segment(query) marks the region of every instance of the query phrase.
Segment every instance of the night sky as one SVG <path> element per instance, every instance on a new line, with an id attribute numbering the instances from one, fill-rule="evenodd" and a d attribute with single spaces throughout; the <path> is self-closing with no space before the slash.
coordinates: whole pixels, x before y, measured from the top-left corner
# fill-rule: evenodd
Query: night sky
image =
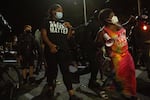
<path id="1" fill-rule="evenodd" d="M 18 34 L 23 31 L 23 26 L 26 24 L 30 24 L 33 26 L 33 30 L 37 29 L 39 26 L 43 18 L 47 16 L 47 10 L 50 6 L 51 4 L 56 3 L 60 3 L 63 7 L 65 12 L 65 16 L 64 18 L 71 22 L 73 26 L 76 26 L 80 24 L 84 23 L 83 14 L 83 4 L 82 0 L 1 0 L 0 7 L 0 12 L 5 18 L 8 22 L 12 28 L 14 34 Z M 137 1 L 135 0 L 86 0 L 87 6 L 87 15 L 88 19 L 89 19 L 95 9 L 101 9 L 105 7 L 110 7 L 114 9 L 118 14 L 127 16 L 133 14 L 137 15 Z M 142 7 L 144 4 L 148 4 L 146 3 L 142 3 Z M 143 0 L 144 2 L 149 1 L 147 0 Z M 107 1 L 109 1 L 109 3 L 104 3 Z"/>

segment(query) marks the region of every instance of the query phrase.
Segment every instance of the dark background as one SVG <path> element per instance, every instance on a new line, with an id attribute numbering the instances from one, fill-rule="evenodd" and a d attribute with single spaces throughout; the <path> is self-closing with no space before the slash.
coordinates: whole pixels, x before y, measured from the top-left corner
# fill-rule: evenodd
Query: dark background
<path id="1" fill-rule="evenodd" d="M 47 16 L 47 10 L 50 6 L 51 4 L 55 3 L 59 3 L 63 6 L 65 14 L 65 16 L 64 18 L 71 22 L 73 26 L 77 26 L 80 24 L 84 23 L 83 10 L 83 0 L 1 0 L 0 3 L 0 12 L 8 22 L 9 24 L 12 28 L 12 33 L 14 34 L 18 34 L 22 32 L 23 30 L 23 26 L 26 24 L 30 24 L 33 26 L 33 30 L 35 30 L 38 28 L 39 28 L 41 22 L 44 17 Z M 89 19 L 95 9 L 101 9 L 107 7 L 109 7 L 113 9 L 118 15 L 118 16 L 122 16 L 125 18 L 129 18 L 130 15 L 138 15 L 137 8 L 137 0 L 86 0 L 87 8 L 87 18 Z M 147 8 L 149 10 L 148 6 L 149 1 L 147 0 L 141 0 L 141 9 Z"/>

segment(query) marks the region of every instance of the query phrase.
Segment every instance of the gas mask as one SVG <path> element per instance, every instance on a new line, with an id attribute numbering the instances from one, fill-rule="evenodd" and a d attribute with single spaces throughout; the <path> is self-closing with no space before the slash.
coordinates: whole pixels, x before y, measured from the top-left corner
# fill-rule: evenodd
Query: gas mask
<path id="1" fill-rule="evenodd" d="M 61 12 L 56 12 L 56 16 L 54 16 L 58 19 L 62 19 L 63 15 L 63 13 Z"/>

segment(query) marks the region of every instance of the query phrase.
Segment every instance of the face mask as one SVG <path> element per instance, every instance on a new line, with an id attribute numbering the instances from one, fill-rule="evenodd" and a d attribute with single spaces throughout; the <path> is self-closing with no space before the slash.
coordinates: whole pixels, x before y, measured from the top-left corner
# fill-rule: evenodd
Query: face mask
<path id="1" fill-rule="evenodd" d="M 56 18 L 58 19 L 62 19 L 63 15 L 63 13 L 61 12 L 56 12 Z"/>
<path id="2" fill-rule="evenodd" d="M 113 24 L 117 24 L 119 21 L 117 16 L 113 16 L 111 20 L 111 21 Z"/>
<path id="3" fill-rule="evenodd" d="M 117 24 L 119 21 L 117 16 L 113 16 L 112 18 L 107 20 L 108 23 Z"/>

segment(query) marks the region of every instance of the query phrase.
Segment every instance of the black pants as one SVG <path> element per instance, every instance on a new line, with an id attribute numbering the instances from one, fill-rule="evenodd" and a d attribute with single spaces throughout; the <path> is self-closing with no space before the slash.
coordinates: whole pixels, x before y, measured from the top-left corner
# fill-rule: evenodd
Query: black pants
<path id="1" fill-rule="evenodd" d="M 68 90 L 72 90 L 71 74 L 69 70 L 69 60 L 66 60 L 65 57 L 63 61 L 60 61 L 59 57 L 60 59 L 60 57 L 59 53 L 53 54 L 50 53 L 50 51 L 46 51 L 48 52 L 45 52 L 45 57 L 47 64 L 47 68 L 46 72 L 48 84 L 49 86 L 53 86 L 57 84 L 55 83 L 56 81 L 58 70 L 58 65 L 59 63 L 60 70 L 62 74 L 64 83 L 67 89 Z"/>
<path id="2" fill-rule="evenodd" d="M 79 75 L 83 75 L 89 73 L 91 73 L 90 82 L 93 82 L 97 80 L 97 77 L 99 69 L 99 65 L 100 65 L 98 61 L 98 59 L 96 55 L 96 51 L 92 50 L 94 51 L 84 51 L 87 52 L 87 56 L 86 59 L 89 63 L 89 67 L 85 69 L 78 72 Z"/>
<path id="3" fill-rule="evenodd" d="M 87 60 L 88 60 L 90 64 L 89 67 L 90 65 L 90 70 L 91 74 L 90 81 L 96 81 L 97 80 L 97 76 L 99 69 L 99 65 L 98 60 L 96 56 L 96 53 L 92 54 L 93 53 L 89 54 Z"/>

